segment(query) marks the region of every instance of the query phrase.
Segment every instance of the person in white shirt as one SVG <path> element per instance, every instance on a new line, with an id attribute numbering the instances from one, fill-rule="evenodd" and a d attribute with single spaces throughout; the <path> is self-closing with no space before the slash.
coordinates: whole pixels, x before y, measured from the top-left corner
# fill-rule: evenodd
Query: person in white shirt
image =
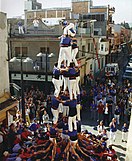
<path id="1" fill-rule="evenodd" d="M 98 134 L 98 135 L 102 135 L 103 131 L 105 128 L 104 123 L 103 125 L 103 121 L 100 121 L 99 125 L 97 126 Z"/>
<path id="2" fill-rule="evenodd" d="M 38 33 L 39 21 L 36 17 L 33 21 L 34 29 L 34 33 Z"/>
<path id="3" fill-rule="evenodd" d="M 43 121 L 45 123 L 49 121 L 49 115 L 48 115 L 46 110 L 44 110 Z"/>
<path id="4" fill-rule="evenodd" d="M 30 113 L 30 108 L 28 106 L 25 110 L 26 122 L 27 126 L 29 126 L 31 122 L 30 119 L 29 115 Z"/>
<path id="5" fill-rule="evenodd" d="M 106 105 L 104 107 L 104 119 L 103 122 L 104 120 L 104 125 L 107 126 L 109 125 L 109 106 L 107 102 Z"/>

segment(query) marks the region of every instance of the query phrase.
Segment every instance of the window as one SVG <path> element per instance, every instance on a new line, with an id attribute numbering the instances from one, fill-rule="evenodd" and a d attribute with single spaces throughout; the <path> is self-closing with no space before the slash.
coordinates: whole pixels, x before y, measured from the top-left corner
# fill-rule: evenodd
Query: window
<path id="1" fill-rule="evenodd" d="M 93 20 L 96 19 L 96 15 L 91 15 L 91 19 Z"/>
<path id="2" fill-rule="evenodd" d="M 50 53 L 49 47 L 47 47 L 47 53 Z"/>
<path id="3" fill-rule="evenodd" d="M 45 53 L 46 52 L 46 48 L 45 47 L 41 47 L 40 50 L 40 52 Z"/>
<path id="4" fill-rule="evenodd" d="M 102 52 L 104 47 L 102 43 L 101 45 L 101 50 Z"/>
<path id="5" fill-rule="evenodd" d="M 20 47 L 15 47 L 15 55 L 16 57 L 20 56 Z"/>
<path id="6" fill-rule="evenodd" d="M 90 43 L 88 43 L 88 52 L 90 52 Z"/>
<path id="7" fill-rule="evenodd" d="M 94 52 L 94 45 L 95 44 L 91 43 L 91 52 Z"/>
<path id="8" fill-rule="evenodd" d="M 103 68 L 104 63 L 104 59 L 102 58 L 101 64 L 101 68 Z"/>
<path id="9" fill-rule="evenodd" d="M 92 70 L 92 64 L 90 64 L 90 70 Z"/>
<path id="10" fill-rule="evenodd" d="M 40 52 L 44 53 L 48 52 L 46 53 L 49 53 L 49 47 L 40 47 Z"/>
<path id="11" fill-rule="evenodd" d="M 82 49 L 82 56 L 85 56 L 85 46 L 83 44 Z"/>
<path id="12" fill-rule="evenodd" d="M 27 57 L 28 53 L 27 55 L 28 51 L 27 47 L 15 47 L 15 55 L 16 57 L 20 57 L 22 53 L 22 57 Z"/>
<path id="13" fill-rule="evenodd" d="M 99 31 L 94 31 L 94 35 L 98 35 Z"/>

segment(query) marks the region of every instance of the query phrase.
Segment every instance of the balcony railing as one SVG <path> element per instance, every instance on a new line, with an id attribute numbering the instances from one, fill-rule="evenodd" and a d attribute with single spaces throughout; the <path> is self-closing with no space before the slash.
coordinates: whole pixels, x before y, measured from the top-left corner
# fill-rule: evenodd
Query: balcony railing
<path id="1" fill-rule="evenodd" d="M 86 36 L 90 36 L 90 28 L 78 28 L 78 30 L 77 34 L 80 35 Z"/>
<path id="2" fill-rule="evenodd" d="M 18 27 L 16 24 L 14 27 L 13 25 L 13 27 L 10 31 L 9 35 L 12 36 L 19 36 L 17 35 L 22 36 L 20 35 L 27 36 L 35 36 L 44 35 L 49 36 L 47 35 L 57 36 L 62 34 L 62 30 L 58 27 L 50 28 L 43 28 L 40 26 L 36 32 L 33 27 L 29 28 L 27 28 L 27 30 L 23 33 L 25 34 L 19 34 Z"/>
<path id="3" fill-rule="evenodd" d="M 46 73 L 46 62 L 37 61 L 36 63 L 32 63 L 26 62 L 28 63 L 23 63 L 23 72 L 30 73 Z M 12 72 L 20 72 L 21 70 L 21 64 L 20 62 L 14 63 L 10 62 L 9 65 L 9 70 Z M 52 72 L 54 64 L 55 61 L 48 61 L 47 64 L 47 72 L 50 73 Z"/>

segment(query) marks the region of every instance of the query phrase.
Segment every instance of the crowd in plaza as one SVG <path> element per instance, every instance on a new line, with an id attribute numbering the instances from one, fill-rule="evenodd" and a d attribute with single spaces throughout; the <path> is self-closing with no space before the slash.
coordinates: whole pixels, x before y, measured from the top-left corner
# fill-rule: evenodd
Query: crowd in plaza
<path id="1" fill-rule="evenodd" d="M 66 105 L 62 106 L 62 98 L 60 102 L 61 106 L 58 107 L 59 112 L 59 116 L 57 121 L 52 123 L 51 116 L 51 111 L 48 109 L 52 109 L 52 103 L 54 96 L 49 97 L 45 101 L 45 97 L 42 91 L 33 87 L 33 86 L 25 91 L 26 119 L 26 124 L 22 121 L 21 114 L 18 110 L 15 122 L 10 125 L 7 130 L 3 125 L 1 128 L 0 133 L 3 137 L 3 141 L 0 145 L 4 149 L 0 152 L 3 152 L 3 160 L 58 160 L 97 160 L 117 160 L 116 152 L 112 147 L 112 145 L 108 146 L 108 140 L 115 139 L 117 127 L 118 127 L 117 117 L 114 117 L 115 115 L 116 108 L 111 111 L 112 109 L 111 103 L 114 105 L 115 103 L 113 98 L 116 96 L 116 101 L 120 110 L 120 117 L 119 121 L 123 121 L 124 117 L 124 114 L 127 109 L 129 101 L 129 94 L 132 88 L 128 86 L 130 85 L 125 86 L 121 89 L 119 89 L 114 86 L 116 90 L 116 95 L 112 96 L 109 92 L 114 83 L 112 81 L 110 85 L 109 81 L 108 84 L 101 84 L 103 83 L 95 84 L 90 91 L 90 96 L 86 91 L 82 89 L 80 98 L 80 103 L 82 107 L 82 110 L 89 110 L 91 115 L 91 119 L 95 119 L 100 121 L 97 127 L 98 135 L 95 135 L 89 131 L 85 130 L 82 131 L 81 128 L 77 122 L 77 130 L 74 124 L 72 131 L 69 127 L 69 121 L 68 123 L 70 108 L 69 112 L 65 112 Z M 100 118 L 100 104 L 104 106 L 104 113 L 107 106 L 107 102 L 109 104 L 108 109 L 108 123 L 101 120 L 105 118 L 105 112 Z M 122 137 L 123 141 L 127 141 L 124 135 L 128 132 L 128 128 L 125 123 L 122 128 Z M 105 127 L 110 126 L 110 131 L 109 135 Z M 112 101 L 110 102 L 106 97 L 111 95 Z M 123 99 L 124 103 L 121 107 L 120 100 Z M 66 90 L 67 97 L 71 98 L 70 97 Z M 61 98 L 64 93 L 61 92 Z M 124 112 L 121 112 L 123 108 Z M 100 95 L 100 97 L 97 96 Z"/>
<path id="2" fill-rule="evenodd" d="M 55 63 L 53 71 L 53 78 L 52 80 L 55 90 L 53 95 L 45 96 L 44 92 L 35 87 L 32 86 L 24 91 L 25 107 L 25 113 L 26 123 L 22 118 L 21 113 L 18 109 L 15 120 L 9 127 L 1 126 L 0 133 L 0 152 L 3 157 L 2 161 L 31 161 L 42 160 L 46 161 L 50 160 L 55 161 L 109 161 L 107 160 L 118 161 L 117 156 L 115 151 L 112 146 L 116 139 L 116 132 L 118 127 L 122 125 L 122 142 L 127 142 L 126 135 L 128 131 L 128 125 L 130 114 L 130 103 L 129 99 L 132 89 L 129 82 L 124 83 L 123 87 L 118 87 L 116 83 L 111 79 L 93 80 L 93 78 L 88 76 L 85 79 L 85 87 L 80 87 L 79 85 L 80 73 L 78 64 L 76 60 L 76 55 L 78 51 L 77 41 L 75 37 L 75 33 L 72 23 L 63 22 L 64 32 L 61 37 L 59 58 L 57 63 Z M 92 120 L 96 122 L 96 125 L 98 132 L 97 136 L 89 131 L 81 129 L 81 111 L 89 111 Z M 109 135 L 107 129 L 109 128 L 110 130 Z M 22 108 L 20 105 L 20 111 Z"/>

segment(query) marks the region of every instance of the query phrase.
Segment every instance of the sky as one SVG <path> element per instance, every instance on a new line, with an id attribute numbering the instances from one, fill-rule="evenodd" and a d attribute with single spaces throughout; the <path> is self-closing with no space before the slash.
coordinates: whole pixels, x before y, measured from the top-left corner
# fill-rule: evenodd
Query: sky
<path id="1" fill-rule="evenodd" d="M 115 22 L 116 23 L 120 23 L 126 21 L 124 22 L 132 23 L 132 0 L 93 0 L 93 5 L 96 6 L 101 5 L 101 6 L 110 4 L 109 5 L 112 7 L 115 7 L 115 13 L 113 17 L 113 19 Z M 24 1 L 26 0 L 0 0 L 0 11 L 6 12 L 7 13 L 7 17 L 16 17 L 24 15 Z M 36 0 L 41 3 L 42 3 L 42 8 L 62 7 L 71 7 L 71 0 Z"/>

